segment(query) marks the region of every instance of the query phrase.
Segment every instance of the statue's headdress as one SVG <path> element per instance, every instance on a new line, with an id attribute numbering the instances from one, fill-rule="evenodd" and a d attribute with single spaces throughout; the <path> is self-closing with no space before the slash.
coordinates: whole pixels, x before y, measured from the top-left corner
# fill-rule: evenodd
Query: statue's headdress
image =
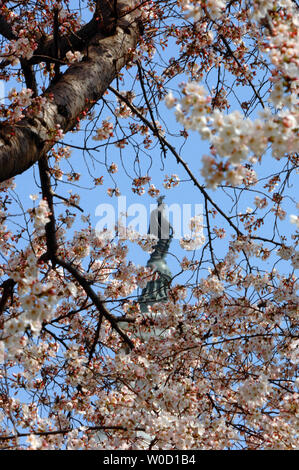
<path id="1" fill-rule="evenodd" d="M 158 197 L 157 200 L 158 206 L 162 204 L 164 199 L 165 199 L 165 195 L 162 195 Z"/>

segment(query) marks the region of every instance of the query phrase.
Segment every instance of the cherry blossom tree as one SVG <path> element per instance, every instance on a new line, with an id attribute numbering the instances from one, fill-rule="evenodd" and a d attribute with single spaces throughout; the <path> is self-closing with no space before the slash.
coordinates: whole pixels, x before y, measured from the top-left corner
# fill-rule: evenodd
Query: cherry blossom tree
<path id="1" fill-rule="evenodd" d="M 298 166 L 299 13 L 297 0 L 101 0 L 21 0 L 0 2 L 1 80 L 5 82 L 6 97 L 0 103 L 0 276 L 0 345 L 3 358 L 0 375 L 0 448 L 13 449 L 295 449 L 298 444 L 298 405 L 297 380 L 298 346 L 296 278 L 299 219 L 294 180 Z M 177 270 L 169 286 L 169 300 L 141 312 L 136 291 L 156 276 L 152 271 L 129 260 L 129 247 L 151 251 L 155 242 L 150 236 L 126 229 L 118 220 L 115 233 L 96 233 L 89 214 L 80 206 L 80 190 L 85 184 L 108 202 L 121 194 L 120 183 L 125 177 L 128 190 L 142 200 L 142 194 L 155 198 L 161 193 L 154 169 L 160 165 L 165 191 L 188 191 L 203 201 L 203 218 L 190 219 L 192 238 L 181 237 L 180 246 L 186 253 L 176 260 Z M 206 150 L 192 158 L 185 149 L 195 139 L 203 141 Z M 27 208 L 20 195 L 26 178 L 31 207 Z M 64 192 L 67 184 L 76 192 Z"/>

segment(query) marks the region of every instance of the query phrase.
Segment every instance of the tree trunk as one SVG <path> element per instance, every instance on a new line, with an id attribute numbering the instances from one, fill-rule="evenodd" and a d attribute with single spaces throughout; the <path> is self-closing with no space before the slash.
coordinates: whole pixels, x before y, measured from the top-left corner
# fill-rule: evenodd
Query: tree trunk
<path id="1" fill-rule="evenodd" d="M 4 123 L 0 126 L 0 183 L 25 171 L 43 156 L 55 143 L 51 137 L 58 124 L 64 133 L 72 129 L 77 123 L 77 118 L 82 116 L 82 112 L 90 109 L 103 95 L 109 85 L 116 77 L 119 72 L 129 59 L 129 52 L 136 47 L 140 34 L 140 20 L 130 19 L 130 15 L 126 15 L 126 21 L 116 25 L 114 33 L 104 38 L 101 32 L 92 37 L 87 45 L 87 53 L 82 62 L 72 65 L 59 79 L 56 83 L 50 85 L 42 96 L 49 98 L 43 109 L 43 115 L 34 114 L 21 120 L 13 127 Z"/>

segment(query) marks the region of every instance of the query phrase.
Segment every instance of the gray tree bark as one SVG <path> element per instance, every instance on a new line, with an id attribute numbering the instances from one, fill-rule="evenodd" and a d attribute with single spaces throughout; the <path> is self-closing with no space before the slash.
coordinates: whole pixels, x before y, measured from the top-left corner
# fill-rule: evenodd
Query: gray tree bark
<path id="1" fill-rule="evenodd" d="M 85 37 L 84 50 L 86 54 L 83 61 L 73 65 L 60 77 L 56 83 L 50 85 L 42 96 L 48 98 L 47 103 L 43 110 L 42 116 L 33 113 L 30 118 L 26 117 L 20 121 L 13 127 L 5 123 L 1 123 L 0 132 L 0 183 L 25 171 L 47 153 L 55 143 L 50 137 L 58 124 L 64 133 L 70 131 L 77 123 L 77 118 L 81 116 L 83 111 L 89 110 L 103 95 L 112 81 L 116 78 L 123 66 L 128 62 L 130 50 L 135 48 L 141 33 L 140 20 L 135 16 L 128 14 L 118 20 L 114 18 L 113 30 L 97 32 L 87 41 Z"/>

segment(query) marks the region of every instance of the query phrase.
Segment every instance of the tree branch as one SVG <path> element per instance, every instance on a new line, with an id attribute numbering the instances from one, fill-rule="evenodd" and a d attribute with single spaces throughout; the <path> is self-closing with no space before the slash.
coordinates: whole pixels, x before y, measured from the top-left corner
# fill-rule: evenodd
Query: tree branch
<path id="1" fill-rule="evenodd" d="M 3 15 L 0 15 L 0 34 L 7 39 L 10 40 L 16 39 L 16 38 L 9 23 L 7 21 Z"/>
<path id="2" fill-rule="evenodd" d="M 69 50 L 74 50 L 81 51 L 85 49 L 90 41 L 96 34 L 100 33 L 99 23 L 94 16 L 91 21 L 83 26 L 79 31 L 70 33 L 59 38 L 59 44 L 60 56 L 63 58 Z M 55 38 L 51 37 L 47 38 L 43 36 L 40 40 L 37 48 L 29 61 L 30 64 L 36 64 L 42 62 L 50 62 L 56 58 L 57 43 Z M 103 39 L 105 34 L 100 34 Z"/>
<path id="3" fill-rule="evenodd" d="M 103 317 L 106 318 L 114 330 L 120 335 L 124 342 L 128 345 L 130 349 L 134 349 L 134 343 L 130 339 L 120 328 L 117 321 L 113 315 L 108 311 L 104 304 L 99 295 L 94 292 L 89 283 L 79 272 L 71 263 L 65 261 L 59 257 L 55 257 L 56 263 L 68 271 L 76 280 L 84 290 L 90 299 L 91 299 L 98 310 Z"/>
<path id="4" fill-rule="evenodd" d="M 3 441 L 15 439 L 23 437 L 27 437 L 31 435 L 40 436 L 47 436 L 63 434 L 67 434 L 74 430 L 74 428 L 65 428 L 65 429 L 49 431 L 35 431 L 23 433 L 18 433 L 15 435 L 0 436 L 0 441 Z M 125 431 L 132 430 L 122 426 L 104 426 L 106 425 L 100 426 L 87 426 L 87 431 L 112 430 L 116 430 Z M 145 428 L 139 427 L 135 427 L 134 430 L 137 431 L 145 431 Z"/>
<path id="5" fill-rule="evenodd" d="M 13 289 L 16 283 L 13 279 L 7 279 L 1 284 L 0 288 L 3 288 L 3 293 L 0 302 L 0 315 L 2 314 L 5 308 L 7 302 L 10 297 L 13 301 Z M 0 322 L 0 329 L 1 327 L 1 320 Z"/>

